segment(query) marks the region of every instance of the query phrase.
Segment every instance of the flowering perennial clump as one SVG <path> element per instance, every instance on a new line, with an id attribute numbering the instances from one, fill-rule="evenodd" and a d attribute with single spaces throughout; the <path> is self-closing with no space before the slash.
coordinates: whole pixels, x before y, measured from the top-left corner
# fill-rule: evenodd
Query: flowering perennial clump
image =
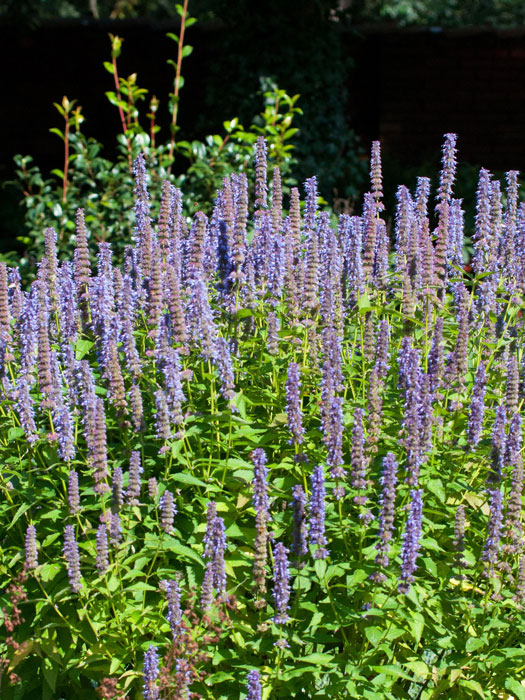
<path id="1" fill-rule="evenodd" d="M 379 142 L 373 142 L 370 187 L 360 210 L 334 221 L 321 205 L 315 176 L 304 187 L 287 190 L 273 152 L 261 137 L 255 145 L 255 184 L 251 187 L 244 171 L 225 175 L 208 215 L 185 216 L 182 193 L 166 179 L 158 207 L 152 209 L 147 162 L 141 154 L 135 161 L 135 225 L 120 265 L 115 264 L 110 241 L 100 241 L 96 261 L 88 253 L 90 213 L 77 212 L 73 261 L 64 260 L 55 230 L 45 230 L 45 255 L 29 288 L 23 288 L 19 271 L 0 262 L 0 610 L 0 693 L 9 700 L 43 697 L 142 697 L 148 700 L 308 697 L 418 698 L 522 697 L 521 670 L 524 666 L 525 555 L 523 549 L 523 453 L 525 242 L 525 205 L 519 202 L 519 175 L 511 170 L 503 183 L 484 168 L 480 174 L 472 229 L 454 192 L 457 136 L 447 134 L 436 192 L 428 177 L 419 177 L 415 189 L 399 186 L 394 211 L 386 211 Z"/>

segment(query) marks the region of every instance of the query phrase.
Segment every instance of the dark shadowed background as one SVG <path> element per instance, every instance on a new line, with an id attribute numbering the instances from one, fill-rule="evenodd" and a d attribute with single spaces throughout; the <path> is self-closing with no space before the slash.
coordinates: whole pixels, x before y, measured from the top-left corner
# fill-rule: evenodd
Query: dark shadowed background
<path id="1" fill-rule="evenodd" d="M 524 3 L 511 1 L 449 3 L 415 2 L 338 2 L 331 0 L 291 2 L 236 0 L 190 0 L 189 10 L 200 21 L 186 32 L 194 51 L 184 62 L 185 83 L 180 101 L 180 138 L 196 138 L 219 131 L 223 120 L 237 116 L 246 123 L 261 110 L 261 94 L 265 79 L 271 79 L 290 94 L 302 94 L 298 104 L 305 112 L 297 120 L 296 154 L 300 162 L 296 175 L 298 181 L 318 173 L 321 193 L 330 205 L 336 199 L 353 203 L 366 186 L 367 156 L 372 139 L 381 139 L 386 178 L 394 182 L 411 185 L 416 175 L 436 167 L 443 133 L 458 132 L 459 155 L 465 179 L 477 177 L 477 165 L 496 170 L 521 169 L 525 160 L 525 54 Z M 104 96 L 114 86 L 102 63 L 110 58 L 109 32 L 125 38 L 119 64 L 121 75 L 138 74 L 138 84 L 161 98 L 159 121 L 167 135 L 169 120 L 165 97 L 172 87 L 173 71 L 165 62 L 174 56 L 176 47 L 164 34 L 178 31 L 179 22 L 172 2 L 107 1 L 64 2 L 60 0 L 8 2 L 0 10 L 0 58 L 2 67 L 2 109 L 0 113 L 0 181 L 12 179 L 14 154 L 31 154 L 44 171 L 60 166 L 61 143 L 48 129 L 61 123 L 54 105 L 65 95 L 81 104 L 86 121 L 83 130 L 106 145 L 108 155 L 113 155 L 116 134 L 119 130 L 119 115 Z M 0 193 L 0 246 L 11 250 L 23 222 L 17 190 L 4 184 Z"/>

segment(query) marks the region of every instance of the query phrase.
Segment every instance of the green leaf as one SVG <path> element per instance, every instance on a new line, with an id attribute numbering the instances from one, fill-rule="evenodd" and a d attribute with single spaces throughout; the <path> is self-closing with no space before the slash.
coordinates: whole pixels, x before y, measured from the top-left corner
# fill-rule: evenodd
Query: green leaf
<path id="1" fill-rule="evenodd" d="M 296 659 L 302 663 L 308 663 L 322 665 L 329 665 L 335 660 L 331 654 L 323 653 L 314 653 L 312 654 Z"/>
<path id="2" fill-rule="evenodd" d="M 427 489 L 432 493 L 437 496 L 440 501 L 444 504 L 446 497 L 445 490 L 441 479 L 429 479 L 426 484 Z"/>
<path id="3" fill-rule="evenodd" d="M 411 634 L 417 645 L 420 642 L 425 624 L 425 617 L 421 613 L 417 612 L 413 612 L 410 618 L 411 622 L 410 629 Z"/>
<path id="4" fill-rule="evenodd" d="M 168 551 L 170 551 L 178 555 L 191 559 L 197 563 L 203 568 L 204 565 L 202 558 L 190 548 L 177 542 L 173 537 L 165 537 L 166 549 Z"/>
<path id="5" fill-rule="evenodd" d="M 75 345 L 75 357 L 77 361 L 82 360 L 85 355 L 90 351 L 94 344 L 94 342 L 83 339 L 79 339 Z"/>
<path id="6" fill-rule="evenodd" d="M 56 135 L 63 141 L 65 140 L 65 137 L 63 133 L 60 129 L 54 127 L 49 129 L 50 133 L 52 133 Z"/>
<path id="7" fill-rule="evenodd" d="M 8 431 L 8 442 L 11 442 L 23 436 L 25 433 L 24 429 L 21 427 L 11 427 Z"/>
<path id="8" fill-rule="evenodd" d="M 514 678 L 507 678 L 505 681 L 505 688 L 511 692 L 516 698 L 516 700 L 525 700 L 525 687 L 519 681 Z"/>
<path id="9" fill-rule="evenodd" d="M 216 490 L 217 487 L 214 485 L 207 484 L 201 480 L 191 474 L 183 472 L 179 473 L 170 475 L 170 480 L 190 485 L 199 486 L 209 490 Z"/>
<path id="10" fill-rule="evenodd" d="M 480 683 L 476 681 L 472 680 L 465 680 L 461 679 L 458 681 L 458 685 L 465 687 L 477 693 L 480 697 L 484 699 L 488 697 L 485 693 Z"/>
<path id="11" fill-rule="evenodd" d="M 365 635 L 372 646 L 376 646 L 385 639 L 385 636 L 383 630 L 374 626 L 369 627 L 365 628 Z"/>
<path id="12" fill-rule="evenodd" d="M 50 658 L 42 658 L 42 669 L 44 678 L 47 684 L 53 693 L 55 692 L 56 684 L 58 676 L 59 669 L 56 663 L 53 663 Z"/>
<path id="13" fill-rule="evenodd" d="M 368 295 L 366 292 L 360 296 L 358 302 L 358 309 L 360 314 L 364 314 L 372 310 L 372 306 Z"/>
<path id="14" fill-rule="evenodd" d="M 138 582 L 126 587 L 127 592 L 128 591 L 157 591 L 158 589 L 154 586 L 151 585 L 144 582 Z"/>
<path id="15" fill-rule="evenodd" d="M 328 566 L 326 559 L 318 559 L 314 561 L 314 570 L 317 576 L 320 580 L 324 580 Z"/>
<path id="16" fill-rule="evenodd" d="M 385 665 L 375 666 L 370 667 L 377 673 L 384 674 L 390 676 L 397 677 L 412 681 L 413 677 L 404 672 L 403 669 L 398 666 L 386 664 Z"/>
<path id="17" fill-rule="evenodd" d="M 486 638 L 478 638 L 474 637 L 469 639 L 468 639 L 466 643 L 465 648 L 467 652 L 471 652 L 476 650 L 484 646 L 486 642 Z"/>
<path id="18" fill-rule="evenodd" d="M 119 658 L 118 657 L 114 657 L 111 661 L 109 672 L 110 677 L 111 676 L 116 674 L 118 670 L 121 666 L 121 662 Z"/>
<path id="19" fill-rule="evenodd" d="M 60 566 L 55 563 L 48 563 L 43 565 L 38 569 L 40 577 L 41 577 L 42 581 L 47 582 L 52 581 L 60 571 Z"/>
<path id="20" fill-rule="evenodd" d="M 424 678 L 427 678 L 430 672 L 430 670 L 426 663 L 422 661 L 410 661 L 406 663 L 406 667 L 410 670 L 417 676 Z"/>
<path id="21" fill-rule="evenodd" d="M 32 504 L 31 503 L 27 503 L 19 506 L 11 523 L 7 528 L 7 530 L 9 530 L 15 525 L 19 518 L 27 512 L 31 508 Z"/>

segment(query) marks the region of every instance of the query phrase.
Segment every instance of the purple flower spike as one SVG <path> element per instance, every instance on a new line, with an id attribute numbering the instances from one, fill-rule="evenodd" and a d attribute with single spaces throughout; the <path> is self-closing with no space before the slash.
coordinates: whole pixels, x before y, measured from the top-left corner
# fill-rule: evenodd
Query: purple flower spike
<path id="1" fill-rule="evenodd" d="M 71 588 L 74 593 L 79 593 L 82 588 L 80 569 L 80 562 L 78 545 L 75 538 L 75 532 L 73 526 L 67 524 L 65 531 L 63 553 L 67 563 L 67 568 L 68 576 Z"/>
<path id="2" fill-rule="evenodd" d="M 26 531 L 25 546 L 25 565 L 27 570 L 35 569 L 38 565 L 38 553 L 36 535 L 36 530 L 33 525 L 29 525 Z"/>
<path id="3" fill-rule="evenodd" d="M 266 570 L 268 534 L 267 524 L 270 519 L 267 478 L 268 478 L 268 471 L 266 466 L 267 460 L 266 454 L 262 448 L 257 448 L 251 454 L 251 458 L 254 465 L 253 494 L 253 503 L 256 513 L 255 523 L 256 527 L 254 570 L 254 578 L 257 592 L 261 597 L 266 591 Z"/>
<path id="4" fill-rule="evenodd" d="M 22 374 L 18 378 L 16 384 L 17 389 L 16 394 L 16 406 L 21 426 L 25 432 L 26 438 L 29 444 L 33 445 L 38 439 L 36 423 L 35 424 L 33 401 L 30 395 L 28 377 Z"/>
<path id="5" fill-rule="evenodd" d="M 174 501 L 173 495 L 169 490 L 165 490 L 161 498 L 159 504 L 161 511 L 161 518 L 160 522 L 162 530 L 168 534 L 172 533 L 174 528 L 173 524 L 175 514 L 176 516 L 177 510 Z"/>
<path id="6" fill-rule="evenodd" d="M 500 548 L 500 541 L 502 532 L 503 514 L 502 492 L 499 488 L 489 490 L 490 515 L 487 538 L 481 560 L 487 563 L 487 568 L 486 572 L 487 576 L 494 576 L 494 568 L 498 560 L 498 555 Z"/>
<path id="7" fill-rule="evenodd" d="M 178 639 L 183 629 L 182 617 L 182 613 L 180 605 L 180 590 L 178 582 L 174 580 L 162 580 L 160 583 L 160 588 L 165 592 L 168 602 L 168 610 L 166 616 L 166 618 L 170 626 L 174 642 Z"/>
<path id="8" fill-rule="evenodd" d="M 94 434 L 92 438 L 91 460 L 92 460 L 95 484 L 94 489 L 95 493 L 101 494 L 109 491 L 109 487 L 105 480 L 108 476 L 107 453 L 107 443 L 106 428 L 104 404 L 102 398 L 98 397 L 95 400 L 94 423 Z"/>
<path id="9" fill-rule="evenodd" d="M 159 689 L 157 685 L 157 680 L 159 676 L 159 660 L 156 648 L 152 644 L 145 653 L 144 659 L 143 674 L 144 678 L 143 691 L 144 700 L 159 700 Z"/>
<path id="10" fill-rule="evenodd" d="M 215 590 L 219 597 L 225 592 L 226 584 L 225 564 L 224 557 L 226 546 L 226 542 L 224 520 L 217 516 L 216 505 L 212 500 L 208 505 L 206 534 L 203 541 L 204 545 L 204 550 L 203 557 L 207 560 L 205 574 L 202 587 L 201 604 L 203 608 L 209 608 L 213 601 L 213 590 Z"/>
<path id="11" fill-rule="evenodd" d="M 112 483 L 112 501 L 113 505 L 117 510 L 121 508 L 124 502 L 123 489 L 123 473 L 120 466 L 114 469 Z"/>
<path id="12" fill-rule="evenodd" d="M 410 512 L 408 517 L 403 535 L 403 546 L 401 556 L 402 561 L 400 578 L 401 582 L 398 587 L 400 593 L 407 593 L 411 584 L 414 580 L 414 573 L 417 567 L 416 562 L 419 551 L 422 525 L 422 491 L 418 490 L 412 489 L 410 493 L 411 497 Z"/>
<path id="13" fill-rule="evenodd" d="M 254 205 L 256 209 L 267 209 L 267 146 L 266 141 L 262 135 L 257 138 L 255 153 L 255 170 L 256 174 L 255 191 L 255 200 Z"/>
<path id="14" fill-rule="evenodd" d="M 71 515 L 77 515 L 80 511 L 80 501 L 78 481 L 78 475 L 76 471 L 70 471 L 68 479 L 68 497 L 69 511 Z"/>
<path id="15" fill-rule="evenodd" d="M 306 496 L 301 485 L 296 485 L 293 490 L 293 541 L 292 550 L 297 557 L 301 557 L 308 554 L 306 526 L 306 513 L 305 509 L 306 503 Z"/>
<path id="16" fill-rule="evenodd" d="M 327 441 L 327 464 L 330 468 L 330 475 L 332 479 L 344 479 L 346 475 L 346 471 L 341 465 L 344 463 L 342 451 L 343 425 L 343 412 L 342 408 L 343 402 L 343 397 L 333 396 L 330 403 L 329 424 L 329 433 Z"/>
<path id="17" fill-rule="evenodd" d="M 325 495 L 324 470 L 322 465 L 318 465 L 314 469 L 311 479 L 311 495 L 309 505 L 310 516 L 309 521 L 310 528 L 309 530 L 310 540 L 312 544 L 316 544 L 319 546 L 314 553 L 314 559 L 324 559 L 329 556 L 329 552 L 325 547 L 327 540 L 325 536 Z"/>
<path id="18" fill-rule="evenodd" d="M 380 499 L 381 510 L 379 517 L 379 541 L 376 546 L 378 553 L 375 560 L 376 565 L 384 568 L 388 566 L 389 562 L 388 554 L 394 530 L 394 520 L 397 474 L 398 465 L 393 453 L 388 452 L 383 461 L 383 469 L 381 479 L 382 491 Z M 384 574 L 378 573 L 374 578 L 377 580 L 385 580 Z"/>
<path id="19" fill-rule="evenodd" d="M 220 390 L 222 395 L 228 402 L 229 409 L 236 413 L 237 409 L 233 401 L 235 395 L 234 372 L 233 365 L 227 340 L 222 337 L 218 337 L 216 341 L 216 347 L 215 362 L 219 373 L 220 381 Z"/>
<path id="20" fill-rule="evenodd" d="M 141 475 L 143 471 L 141 464 L 140 453 L 137 451 L 132 451 L 130 458 L 129 478 L 128 487 L 126 494 L 126 502 L 131 505 L 138 505 L 141 488 Z"/>
<path id="21" fill-rule="evenodd" d="M 291 362 L 288 368 L 288 377 L 286 383 L 286 394 L 287 400 L 286 411 L 288 418 L 288 425 L 292 438 L 292 442 L 296 444 L 301 444 L 304 439 L 304 430 L 302 422 L 302 416 L 300 392 L 301 385 L 299 369 L 297 363 Z"/>
<path id="22" fill-rule="evenodd" d="M 101 575 L 105 573 L 109 566 L 108 539 L 106 525 L 102 522 L 97 529 L 96 542 L 96 566 L 97 570 Z"/>
<path id="23" fill-rule="evenodd" d="M 118 547 L 122 540 L 122 531 L 120 515 L 116 512 L 111 513 L 110 526 L 110 541 L 114 546 Z"/>
<path id="24" fill-rule="evenodd" d="M 504 405 L 499 405 L 496 410 L 496 414 L 492 434 L 492 467 L 487 477 L 487 482 L 493 484 L 501 482 L 506 440 L 505 428 L 506 418 L 506 409 Z"/>
<path id="25" fill-rule="evenodd" d="M 262 690 L 260 678 L 260 673 L 256 670 L 250 670 L 247 675 L 247 700 L 262 700 Z"/>
<path id="26" fill-rule="evenodd" d="M 288 551 L 282 543 L 278 543 L 275 548 L 274 553 L 274 588 L 273 592 L 277 614 L 272 620 L 277 624 L 285 624 L 291 619 L 286 612 L 289 608 L 290 588 L 289 578 L 290 580 L 288 557 L 287 558 Z"/>
<path id="27" fill-rule="evenodd" d="M 148 495 L 152 500 L 156 500 L 156 499 L 158 495 L 158 483 L 156 478 L 155 477 L 151 477 L 148 481 Z"/>
<path id="28" fill-rule="evenodd" d="M 454 539 L 453 544 L 455 552 L 455 562 L 459 569 L 466 568 L 468 564 L 463 555 L 465 548 L 465 505 L 460 505 L 457 509 L 455 518 Z"/>
<path id="29" fill-rule="evenodd" d="M 377 209 L 379 211 L 383 210 L 384 206 L 381 200 L 383 196 L 382 176 L 381 157 L 380 142 L 375 140 L 372 144 L 370 163 L 370 170 L 371 190 L 373 194 Z"/>
<path id="30" fill-rule="evenodd" d="M 449 203 L 452 195 L 452 187 L 454 182 L 456 171 L 456 150 L 457 135 L 453 133 L 446 133 L 445 140 L 442 149 L 442 169 L 440 175 L 440 182 L 438 196 L 439 205 L 445 202 Z"/>

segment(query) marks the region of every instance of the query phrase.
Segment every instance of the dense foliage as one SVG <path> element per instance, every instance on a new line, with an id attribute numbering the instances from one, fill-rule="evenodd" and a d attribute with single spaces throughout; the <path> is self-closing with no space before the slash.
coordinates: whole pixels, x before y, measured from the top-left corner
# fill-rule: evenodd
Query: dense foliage
<path id="1" fill-rule="evenodd" d="M 135 160 L 135 225 L 121 267 L 113 264 L 110 243 L 100 242 L 96 267 L 91 264 L 83 209 L 77 212 L 74 258 L 58 261 L 54 229 L 45 230 L 46 251 L 30 290 L 22 292 L 18 270 L 0 263 L 0 335 L 2 342 L 0 577 L 3 635 L 0 642 L 2 698 L 233 698 L 459 698 L 523 697 L 525 580 L 522 519 L 523 287 L 525 283 L 525 207 L 519 204 L 515 172 L 508 172 L 506 193 L 486 169 L 480 172 L 473 259 L 464 266 L 461 201 L 454 199 L 455 135 L 446 135 L 438 192 L 431 198 L 429 179 L 421 178 L 415 193 L 399 187 L 393 251 L 385 227 L 379 143 L 373 147 L 371 181 L 361 217 L 341 216 L 336 230 L 318 206 L 316 178 L 307 179 L 303 206 L 294 187 L 285 213 L 278 167 L 268 176 L 267 149 L 262 137 L 256 142 L 254 191 L 243 173 L 225 178 L 209 217 L 198 211 L 189 222 L 183 214 L 181 192 L 165 180 L 159 218 L 152 221 L 144 156 Z"/>
<path id="2" fill-rule="evenodd" d="M 224 177 L 243 170 L 252 186 L 255 178 L 251 155 L 257 137 L 262 134 L 266 138 L 271 156 L 281 172 L 283 191 L 288 194 L 290 185 L 297 183 L 290 174 L 295 161 L 291 141 L 297 132 L 292 120 L 302 112 L 297 106 L 298 94 L 291 96 L 271 81 L 266 81 L 261 96 L 265 106 L 246 129 L 237 117 L 224 121 L 222 134 L 209 134 L 202 140 L 180 138 L 178 122 L 179 104 L 184 82 L 182 67 L 184 59 L 193 52 L 187 41 L 187 29 L 197 21 L 190 15 L 186 1 L 177 6 L 181 19 L 179 33 L 166 35 L 176 43 L 175 59 L 167 61 L 174 69 L 173 90 L 163 98 L 169 108 L 170 124 L 163 134 L 157 120 L 160 98 L 148 95 L 148 91 L 138 85 L 136 72 L 125 78 L 119 74 L 118 60 L 123 48 L 122 37 L 111 35 L 111 60 L 103 63 L 109 75 L 107 97 L 118 112 L 122 131 L 116 135 L 117 158 L 109 158 L 103 144 L 84 133 L 82 108 L 75 101 L 64 97 L 61 104 L 54 104 L 63 119 L 63 127 L 49 129 L 63 141 L 63 161 L 46 176 L 30 156 L 16 155 L 16 186 L 22 192 L 26 231 L 18 239 L 25 247 L 19 263 L 24 278 L 28 277 L 44 252 L 44 230 L 52 226 L 57 233 L 59 251 L 72 255 L 75 212 L 78 207 L 84 208 L 85 220 L 93 234 L 90 244 L 94 254 L 96 241 L 111 240 L 114 255 L 119 262 L 128 239 L 126 231 L 132 225 L 133 189 L 132 163 L 139 153 L 143 153 L 153 174 L 150 186 L 153 215 L 158 216 L 162 183 L 166 178 L 184 191 L 184 209 L 187 215 L 200 210 L 210 215 L 215 194 Z M 9 262 L 15 254 L 4 256 Z"/>
<path id="3" fill-rule="evenodd" d="M 461 2 L 454 0 L 376 0 L 317 0 L 308 2 L 301 3 L 307 12 L 312 10 L 329 16 L 349 18 L 354 22 L 379 22 L 388 20 L 403 24 L 443 25 L 448 26 L 471 25 L 520 26 L 525 20 L 525 10 L 521 0 L 472 0 Z M 0 10 L 0 18 L 36 23 L 59 17 L 75 18 L 116 19 L 145 16 L 159 18 L 174 15 L 173 3 L 168 0 L 86 0 L 81 3 L 70 0 L 27 0 L 23 3 L 13 0 L 5 0 Z M 224 18 L 225 12 L 222 0 L 194 0 L 202 16 L 211 19 Z M 233 10 L 247 0 L 231 0 L 228 4 Z"/>

